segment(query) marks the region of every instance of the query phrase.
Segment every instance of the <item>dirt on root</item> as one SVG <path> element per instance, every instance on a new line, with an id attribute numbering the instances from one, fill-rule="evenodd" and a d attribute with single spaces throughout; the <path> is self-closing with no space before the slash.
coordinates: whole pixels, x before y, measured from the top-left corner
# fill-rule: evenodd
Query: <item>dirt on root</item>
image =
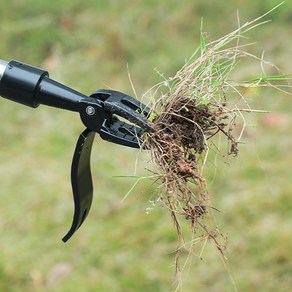
<path id="1" fill-rule="evenodd" d="M 146 141 L 146 147 L 150 149 L 155 163 L 159 167 L 158 172 L 165 188 L 161 194 L 161 202 L 171 211 L 171 215 L 180 236 L 180 232 L 179 216 L 183 217 L 190 222 L 195 233 L 199 229 L 207 236 L 213 236 L 215 230 L 208 230 L 202 221 L 208 212 L 208 195 L 204 178 L 201 174 L 201 159 L 208 146 L 207 141 L 220 131 L 226 136 L 230 143 L 229 153 L 237 156 L 237 144 L 231 132 L 230 125 L 230 118 L 226 113 L 224 104 L 219 106 L 210 103 L 202 105 L 195 99 L 187 97 L 180 97 L 166 105 L 162 105 L 159 115 L 157 114 L 153 123 L 155 130 Z M 217 248 L 221 249 L 219 243 Z"/>

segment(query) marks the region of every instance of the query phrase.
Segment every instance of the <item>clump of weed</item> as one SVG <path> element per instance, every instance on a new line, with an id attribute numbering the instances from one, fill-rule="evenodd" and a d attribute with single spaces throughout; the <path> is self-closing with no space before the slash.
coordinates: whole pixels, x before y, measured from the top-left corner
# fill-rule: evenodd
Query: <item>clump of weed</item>
<path id="1" fill-rule="evenodd" d="M 220 147 L 214 142 L 214 137 L 219 135 L 227 141 L 228 147 L 227 155 L 238 156 L 239 145 L 245 126 L 245 113 L 254 111 L 261 112 L 250 107 L 244 96 L 243 89 L 260 86 L 273 87 L 283 90 L 280 84 L 274 84 L 283 80 L 288 80 L 289 76 L 280 74 L 269 76 L 265 73 L 265 69 L 268 65 L 279 72 L 275 66 L 267 62 L 261 57 L 257 57 L 247 52 L 247 48 L 250 44 L 242 45 L 241 40 L 247 32 L 266 22 L 261 20 L 266 14 L 259 18 L 239 26 L 235 31 L 215 41 L 209 41 L 207 35 L 202 33 L 199 47 L 190 59 L 173 77 L 164 80 L 149 91 L 145 96 L 151 96 L 152 104 L 152 113 L 150 117 L 155 131 L 144 136 L 144 147 L 148 149 L 155 168 L 154 172 L 160 183 L 158 190 L 160 203 L 169 211 L 177 231 L 179 242 L 176 259 L 176 269 L 180 270 L 178 262 L 180 252 L 187 247 L 181 225 L 181 220 L 187 220 L 191 228 L 191 238 L 188 250 L 192 254 L 192 247 L 200 240 L 213 242 L 223 256 L 226 245 L 226 237 L 222 235 L 213 218 L 213 211 L 217 210 L 212 204 L 203 171 L 206 165 L 209 151 L 220 152 Z M 250 80 L 233 81 L 231 75 L 242 59 L 252 62 L 258 62 L 262 73 L 261 77 Z M 238 134 L 234 131 L 240 118 L 242 127 Z"/>

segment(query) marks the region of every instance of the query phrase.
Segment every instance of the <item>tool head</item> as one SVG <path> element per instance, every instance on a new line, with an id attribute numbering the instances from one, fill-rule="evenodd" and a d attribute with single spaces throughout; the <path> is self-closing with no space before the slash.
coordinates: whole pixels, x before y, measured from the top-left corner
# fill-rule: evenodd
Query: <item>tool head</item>
<path id="1" fill-rule="evenodd" d="M 145 105 L 132 97 L 123 93 L 112 90 L 102 89 L 94 92 L 89 98 L 83 99 L 80 103 L 80 110 L 79 110 L 82 121 L 87 128 L 100 134 L 101 138 L 110 142 L 134 148 L 139 148 L 141 144 L 141 137 L 144 132 L 151 132 L 153 130 L 148 119 L 150 112 L 149 108 Z M 124 119 L 120 121 L 119 117 Z"/>
<path id="2" fill-rule="evenodd" d="M 90 97 L 81 100 L 79 104 L 79 112 L 82 120 L 87 129 L 81 133 L 77 142 L 71 168 L 71 181 L 73 193 L 74 205 L 74 212 L 73 221 L 70 229 L 64 237 L 62 241 L 66 242 L 74 234 L 83 223 L 89 212 L 92 203 L 93 195 L 93 186 L 90 167 L 90 156 L 95 132 L 99 134 L 102 139 L 118 144 L 134 148 L 138 148 L 142 145 L 141 138 L 144 132 L 153 132 L 153 130 L 148 119 L 151 111 L 143 104 L 137 100 L 123 93 L 111 90 L 102 89 L 94 92 Z M 120 117 L 126 121 L 120 120 Z"/>

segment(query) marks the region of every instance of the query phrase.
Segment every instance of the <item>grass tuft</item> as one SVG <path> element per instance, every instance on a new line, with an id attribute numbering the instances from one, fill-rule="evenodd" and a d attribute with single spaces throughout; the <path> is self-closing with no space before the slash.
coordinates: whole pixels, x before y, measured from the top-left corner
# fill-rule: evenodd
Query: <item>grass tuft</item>
<path id="1" fill-rule="evenodd" d="M 280 4 L 268 12 L 254 20 L 241 25 L 238 16 L 238 28 L 232 32 L 214 41 L 201 29 L 200 45 L 181 69 L 172 77 L 166 79 L 162 73 L 163 81 L 153 87 L 144 96 L 149 97 L 151 110 L 150 120 L 153 124 L 155 131 L 145 135 L 144 145 L 149 151 L 155 170 L 155 177 L 159 179 L 160 184 L 157 189 L 158 199 L 161 204 L 169 213 L 176 230 L 178 239 L 178 246 L 175 259 L 177 274 L 182 270 L 179 262 L 180 254 L 186 251 L 190 255 L 194 254 L 194 248 L 200 240 L 203 244 L 198 257 L 202 258 L 206 242 L 212 242 L 224 257 L 227 242 L 227 238 L 221 231 L 217 225 L 215 219 L 218 209 L 212 205 L 212 200 L 207 188 L 207 183 L 204 174 L 204 169 L 209 165 L 208 158 L 210 151 L 219 154 L 237 156 L 246 125 L 245 115 L 252 112 L 265 112 L 264 110 L 252 108 L 245 96 L 247 88 L 262 87 L 274 88 L 289 94 L 291 75 L 282 74 L 276 66 L 264 60 L 264 53 L 260 58 L 248 52 L 251 43 L 245 43 L 247 33 L 269 21 L 262 19 L 277 8 Z M 261 76 L 245 80 L 236 80 L 232 77 L 243 61 L 257 64 L 261 71 Z M 189 235 L 191 239 L 186 241 L 186 234 L 183 226 L 186 220 L 189 224 Z M 222 153 L 221 145 L 224 139 L 228 146 L 227 153 Z M 267 75 L 267 70 L 276 74 Z"/>

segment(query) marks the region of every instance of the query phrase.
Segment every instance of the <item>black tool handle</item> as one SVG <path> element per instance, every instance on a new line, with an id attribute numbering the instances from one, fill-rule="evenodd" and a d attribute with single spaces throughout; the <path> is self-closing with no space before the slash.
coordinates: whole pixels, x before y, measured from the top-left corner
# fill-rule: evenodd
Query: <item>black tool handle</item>
<path id="1" fill-rule="evenodd" d="M 8 63 L 0 60 L 0 96 L 25 105 L 35 108 L 42 104 L 72 111 L 78 111 L 79 102 L 83 99 L 88 97 L 68 87 L 49 78 L 48 72 L 42 69 L 14 60 Z"/>

